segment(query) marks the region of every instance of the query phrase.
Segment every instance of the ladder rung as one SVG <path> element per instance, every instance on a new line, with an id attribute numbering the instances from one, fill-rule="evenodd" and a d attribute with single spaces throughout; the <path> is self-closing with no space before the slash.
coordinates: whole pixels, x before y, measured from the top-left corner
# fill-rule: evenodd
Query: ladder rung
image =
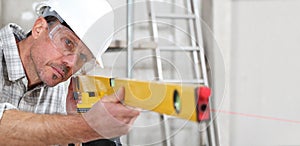
<path id="1" fill-rule="evenodd" d="M 191 14 L 180 15 L 176 14 L 159 14 L 161 15 L 156 15 L 157 18 L 172 19 L 194 19 L 195 17 L 195 15 Z"/>
<path id="2" fill-rule="evenodd" d="M 200 51 L 200 49 L 199 47 L 185 46 L 159 46 L 159 49 L 162 51 Z M 140 41 L 141 42 L 136 42 L 133 44 L 133 48 L 136 50 L 154 49 L 156 49 L 158 47 L 156 43 L 152 42 Z M 126 49 L 126 45 L 127 45 L 125 41 L 119 40 L 114 40 L 110 45 L 108 50 L 106 51 L 108 52 L 121 51 L 119 50 Z"/>
<path id="3" fill-rule="evenodd" d="M 161 80 L 168 83 L 176 83 L 191 84 L 203 84 L 204 83 L 203 79 L 198 79 L 200 80 Z"/>
<path id="4" fill-rule="evenodd" d="M 179 45 L 179 47 L 173 46 L 163 46 L 158 48 L 162 51 L 200 51 L 200 48 L 198 47 L 184 46 L 180 47 Z"/>
<path id="5" fill-rule="evenodd" d="M 155 49 L 157 48 L 157 44 L 155 42 L 141 41 L 137 41 L 133 43 L 132 46 L 134 50 L 142 50 L 151 49 Z M 117 51 L 126 50 L 127 46 L 127 45 L 126 41 L 122 40 L 114 40 L 110 45 L 108 50 L 105 52 L 113 52 Z"/>

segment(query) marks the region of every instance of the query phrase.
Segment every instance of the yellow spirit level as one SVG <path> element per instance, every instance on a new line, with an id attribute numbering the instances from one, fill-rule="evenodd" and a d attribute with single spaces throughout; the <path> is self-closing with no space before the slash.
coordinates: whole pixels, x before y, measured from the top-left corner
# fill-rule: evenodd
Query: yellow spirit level
<path id="1" fill-rule="evenodd" d="M 93 104 L 99 100 L 104 96 L 112 94 L 120 87 L 125 87 L 125 95 L 124 104 L 130 106 L 136 107 L 144 109 L 185 119 L 193 121 L 198 122 L 209 119 L 209 114 L 210 114 L 208 105 L 211 90 L 208 87 L 191 85 L 173 84 L 150 81 L 150 82 L 127 79 L 112 78 L 96 76 L 89 76 L 84 75 L 71 78 L 73 81 L 74 96 L 76 100 L 81 95 L 81 102 L 77 104 L 78 112 L 85 112 L 91 108 Z"/>

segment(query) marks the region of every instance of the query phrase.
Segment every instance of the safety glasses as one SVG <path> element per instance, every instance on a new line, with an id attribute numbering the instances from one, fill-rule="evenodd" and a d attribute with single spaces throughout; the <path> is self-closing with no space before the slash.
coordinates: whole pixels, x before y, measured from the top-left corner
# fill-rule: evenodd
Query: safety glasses
<path id="1" fill-rule="evenodd" d="M 87 72 L 91 70 L 97 64 L 95 59 L 92 54 L 84 43 L 77 37 L 75 33 L 65 26 L 61 24 L 57 24 L 54 28 L 50 29 L 49 36 L 53 45 L 54 45 L 58 52 L 65 56 L 75 56 L 75 63 L 76 61 L 74 68 L 77 72 L 80 68 L 81 70 L 82 71 Z"/>

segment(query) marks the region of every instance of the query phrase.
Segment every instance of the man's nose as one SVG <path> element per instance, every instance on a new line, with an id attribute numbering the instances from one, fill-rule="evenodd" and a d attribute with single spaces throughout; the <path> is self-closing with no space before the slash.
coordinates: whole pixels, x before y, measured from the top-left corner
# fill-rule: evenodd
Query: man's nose
<path id="1" fill-rule="evenodd" d="M 62 59 L 63 63 L 69 67 L 73 67 L 76 66 L 76 62 L 77 60 L 76 55 L 67 55 L 62 57 L 64 58 Z"/>
<path id="2" fill-rule="evenodd" d="M 82 62 L 81 64 L 79 57 L 78 59 L 78 55 L 74 55 L 76 54 L 72 55 L 68 55 L 62 57 L 64 58 L 62 60 L 64 64 L 68 67 L 73 69 L 73 71 L 77 71 L 78 70 L 82 67 Z"/>

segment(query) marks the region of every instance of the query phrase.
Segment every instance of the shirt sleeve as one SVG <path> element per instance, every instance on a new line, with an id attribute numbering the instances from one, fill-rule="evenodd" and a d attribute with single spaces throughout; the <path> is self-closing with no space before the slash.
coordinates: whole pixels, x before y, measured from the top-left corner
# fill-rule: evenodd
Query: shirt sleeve
<path id="1" fill-rule="evenodd" d="M 0 119 L 1 121 L 4 111 L 14 109 L 18 109 L 16 107 L 9 103 L 0 103 Z"/>

